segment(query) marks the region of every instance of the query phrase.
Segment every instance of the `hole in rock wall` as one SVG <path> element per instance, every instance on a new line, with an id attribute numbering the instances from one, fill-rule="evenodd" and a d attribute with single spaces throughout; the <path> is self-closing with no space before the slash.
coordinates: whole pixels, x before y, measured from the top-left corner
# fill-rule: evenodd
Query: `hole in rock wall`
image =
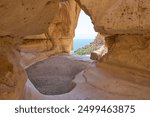
<path id="1" fill-rule="evenodd" d="M 57 57 L 52 57 L 47 59 L 47 60 L 42 61 L 35 64 L 26 69 L 28 76 L 29 79 L 35 87 L 39 92 L 45 95 L 58 95 L 67 93 L 71 91 L 75 88 L 76 84 L 73 81 L 73 80 L 77 74 L 84 70 L 88 67 L 88 63 L 87 62 L 75 61 L 72 60 L 62 56 L 55 56 Z M 101 47 L 101 43 L 101 39 L 99 39 L 99 33 L 95 32 L 94 27 L 89 16 L 88 16 L 82 11 L 81 11 L 77 27 L 75 31 L 74 46 L 74 48 L 72 52 L 75 54 L 82 55 L 88 55 L 95 50 L 99 49 Z M 46 39 L 45 35 L 37 35 L 26 37 L 26 41 L 30 40 L 29 41 L 29 42 L 34 39 L 38 39 L 38 41 L 42 41 Z M 44 50 L 39 50 L 40 44 L 43 47 L 42 43 L 36 45 L 34 51 L 42 51 Z M 33 47 L 31 43 L 32 49 L 33 51 Z M 98 39 L 100 42 L 100 43 L 98 43 Z M 51 45 L 49 43 L 48 47 Z"/>
<path id="2" fill-rule="evenodd" d="M 79 17 L 77 26 L 75 32 L 75 36 L 73 42 L 73 48 L 72 53 L 82 55 L 89 54 L 97 48 L 92 46 L 94 45 L 93 44 L 96 37 L 98 33 L 96 31 L 95 33 L 94 27 L 91 20 L 89 16 L 84 13 L 85 12 L 81 10 Z"/>

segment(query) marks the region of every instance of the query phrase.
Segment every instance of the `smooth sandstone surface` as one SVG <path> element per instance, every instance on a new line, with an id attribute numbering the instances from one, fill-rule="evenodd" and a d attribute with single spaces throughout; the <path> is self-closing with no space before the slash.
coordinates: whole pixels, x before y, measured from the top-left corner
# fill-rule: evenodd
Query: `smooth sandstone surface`
<path id="1" fill-rule="evenodd" d="M 33 65 L 26 69 L 28 76 L 29 79 L 40 93 L 47 95 L 58 95 L 66 93 L 71 91 L 76 85 L 72 80 L 76 77 L 74 76 L 79 73 L 88 67 L 89 63 L 88 62 L 78 61 L 72 60 L 67 57 L 69 55 L 64 56 L 60 56 L 54 56 L 47 59 L 43 61 L 41 61 Z M 73 61 L 73 65 L 72 63 Z"/>
<path id="2" fill-rule="evenodd" d="M 62 94 L 52 95 L 45 95 L 39 92 L 31 82 L 29 79 L 26 84 L 25 89 L 24 99 L 37 99 L 62 100 L 79 100 L 108 99 L 150 99 L 150 93 L 149 95 L 150 87 L 150 81 L 149 77 L 150 73 L 149 72 L 145 72 L 137 71 L 132 69 L 124 68 L 117 66 L 113 66 L 109 64 L 99 63 L 96 64 L 94 61 L 89 61 L 87 58 L 89 57 L 81 57 L 83 56 L 78 57 L 62 56 L 68 58 L 72 61 L 71 66 L 75 64 L 77 65 L 77 66 L 81 66 L 78 63 L 78 65 L 76 63 L 77 60 L 80 64 L 82 64 L 83 61 L 88 63 L 89 64 L 87 68 L 81 72 L 76 74 L 75 79 L 72 81 L 77 84 L 76 85 L 70 92 Z M 41 65 L 47 64 L 46 63 L 47 59 L 46 62 L 45 60 Z M 49 64 L 50 67 L 55 66 L 54 64 Z M 71 62 L 67 62 L 64 66 L 64 67 L 68 64 Z M 61 60 L 61 57 L 56 58 Z M 45 70 L 48 72 L 48 69 Z M 41 76 L 44 77 L 44 75 Z M 55 88 L 55 87 L 56 86 L 52 87 Z"/>

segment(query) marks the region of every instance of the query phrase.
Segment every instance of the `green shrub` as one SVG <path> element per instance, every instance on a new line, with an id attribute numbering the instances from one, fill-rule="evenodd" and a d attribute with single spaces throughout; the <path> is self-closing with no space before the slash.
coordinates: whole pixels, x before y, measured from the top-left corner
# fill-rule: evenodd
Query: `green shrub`
<path id="1" fill-rule="evenodd" d="M 89 54 L 96 49 L 92 46 L 92 44 L 91 44 L 89 45 L 88 45 L 82 48 L 80 48 L 74 52 L 74 54 L 79 55 L 84 55 Z"/>

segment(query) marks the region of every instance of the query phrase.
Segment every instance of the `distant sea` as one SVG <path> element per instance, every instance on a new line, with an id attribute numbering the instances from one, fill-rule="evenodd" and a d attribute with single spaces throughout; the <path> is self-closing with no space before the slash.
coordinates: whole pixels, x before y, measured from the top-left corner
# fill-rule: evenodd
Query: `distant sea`
<path id="1" fill-rule="evenodd" d="M 85 45 L 89 45 L 90 43 L 94 41 L 94 39 L 74 39 L 73 44 L 73 51 L 75 51 L 80 48 L 84 47 Z"/>

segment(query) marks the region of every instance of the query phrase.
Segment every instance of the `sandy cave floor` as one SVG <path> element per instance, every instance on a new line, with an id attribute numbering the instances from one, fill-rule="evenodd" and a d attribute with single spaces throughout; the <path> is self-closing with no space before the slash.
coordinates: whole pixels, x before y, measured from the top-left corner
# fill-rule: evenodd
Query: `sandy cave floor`
<path id="1" fill-rule="evenodd" d="M 88 56 L 77 56 L 77 57 L 65 55 L 60 56 L 52 57 L 37 63 L 27 68 L 27 72 L 30 80 L 28 80 L 26 84 L 25 89 L 24 99 L 34 99 L 65 100 L 63 99 L 72 100 L 76 100 L 80 99 L 84 100 L 88 99 L 92 100 L 97 99 L 150 99 L 150 73 L 148 72 L 130 69 L 131 68 L 123 68 L 116 66 L 104 63 L 97 63 L 91 60 L 90 60 Z"/>

